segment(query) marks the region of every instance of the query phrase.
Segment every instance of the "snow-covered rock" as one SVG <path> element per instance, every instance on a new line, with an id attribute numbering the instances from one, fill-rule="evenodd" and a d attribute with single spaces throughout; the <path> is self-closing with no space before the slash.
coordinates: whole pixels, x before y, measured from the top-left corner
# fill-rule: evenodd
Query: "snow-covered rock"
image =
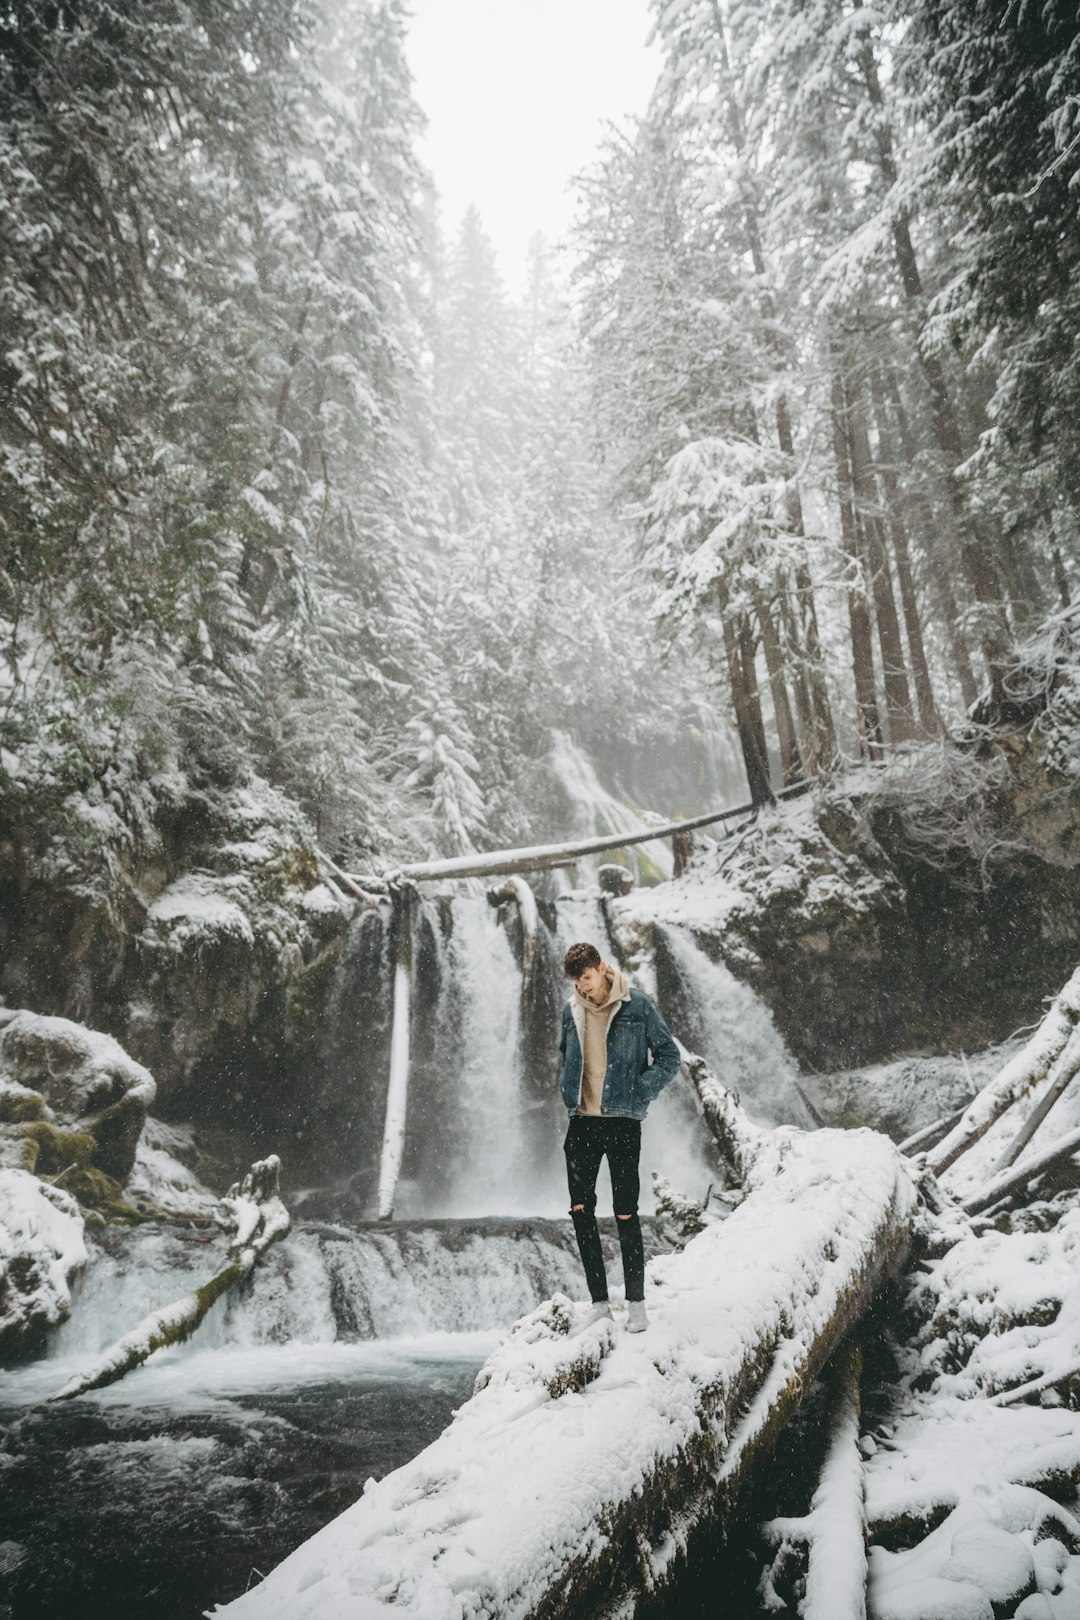
<path id="1" fill-rule="evenodd" d="M 65 1319 L 70 1311 L 72 1279 L 86 1263 L 83 1220 L 77 1204 L 68 1194 L 21 1169 L 0 1168 L 0 1351 L 20 1347 Z"/>
<path id="2" fill-rule="evenodd" d="M 113 1038 L 63 1018 L 43 1017 L 25 1010 L 0 1009 L 0 1151 L 22 1168 L 53 1174 L 90 1165 L 122 1184 L 131 1171 L 146 1112 L 155 1095 L 155 1082 L 147 1069 L 133 1060 Z M 66 1159 L 63 1164 L 48 1162 L 50 1153 Z"/>
<path id="3" fill-rule="evenodd" d="M 218 1206 L 218 1197 L 206 1187 L 180 1155 L 189 1156 L 193 1150 L 193 1133 L 190 1127 L 177 1127 L 149 1117 L 137 1146 L 134 1167 L 124 1189 L 126 1199 L 136 1208 L 147 1209 L 177 1217 L 207 1217 L 213 1215 Z"/>

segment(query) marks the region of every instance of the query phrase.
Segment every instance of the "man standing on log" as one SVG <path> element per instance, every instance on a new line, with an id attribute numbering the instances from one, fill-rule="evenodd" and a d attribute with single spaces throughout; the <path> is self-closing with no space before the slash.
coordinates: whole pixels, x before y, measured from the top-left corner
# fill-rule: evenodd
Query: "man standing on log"
<path id="1" fill-rule="evenodd" d="M 638 1210 L 641 1125 L 650 1104 L 679 1071 L 681 1055 L 653 1001 L 630 986 L 624 972 L 605 963 L 594 944 L 576 943 L 566 952 L 563 974 L 574 982 L 574 992 L 562 1012 L 560 1093 L 571 1117 L 564 1145 L 575 1234 L 593 1304 L 588 1324 L 611 1316 L 603 1254 L 595 1215 L 597 1178 L 602 1158 L 607 1155 L 621 1249 L 630 1332 L 644 1331 L 648 1321 L 644 1301 L 644 1253 Z"/>

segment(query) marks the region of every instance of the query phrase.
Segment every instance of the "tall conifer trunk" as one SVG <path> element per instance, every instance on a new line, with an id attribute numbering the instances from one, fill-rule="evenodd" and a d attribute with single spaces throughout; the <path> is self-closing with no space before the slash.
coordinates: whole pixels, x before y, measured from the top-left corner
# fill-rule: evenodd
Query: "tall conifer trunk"
<path id="1" fill-rule="evenodd" d="M 884 487 L 889 535 L 896 562 L 911 668 L 914 682 L 920 729 L 926 736 L 942 728 L 936 709 L 924 641 L 895 461 L 893 456 L 883 384 L 879 373 L 875 368 L 870 375 L 871 396 L 873 401 L 878 445 L 878 466 Z"/>
<path id="2" fill-rule="evenodd" d="M 787 616 L 788 633 L 795 643 L 795 653 L 801 672 L 796 677 L 796 699 L 803 724 L 803 754 L 806 767 L 815 776 L 829 771 L 837 755 L 835 729 L 826 684 L 812 577 L 803 551 L 796 563 L 797 610 Z M 776 306 L 766 278 L 766 262 L 756 201 L 748 187 L 744 187 L 743 220 L 758 289 L 766 345 L 779 357 L 780 346 L 776 330 Z M 742 108 L 734 95 L 726 32 L 719 0 L 710 0 L 718 51 L 720 90 L 725 99 L 731 144 L 741 163 L 745 159 L 747 140 Z M 781 452 L 794 467 L 794 442 L 789 404 L 782 390 L 775 397 L 774 411 L 777 440 Z M 788 521 L 792 534 L 805 539 L 802 505 L 797 484 L 791 478 L 787 490 Z"/>
<path id="3" fill-rule="evenodd" d="M 748 670 L 741 636 L 728 605 L 726 589 L 720 588 L 720 612 L 727 670 L 737 731 L 746 772 L 751 803 L 758 806 L 775 802 L 769 778 L 768 760 L 759 703 L 755 714 L 757 696 L 752 664 Z M 748 683 L 748 675 L 754 686 Z"/>
<path id="4" fill-rule="evenodd" d="M 758 621 L 773 705 L 783 783 L 785 787 L 803 779 L 802 762 L 785 677 L 783 651 L 775 619 L 769 604 L 760 588 L 755 587 L 753 592 L 755 613 Z"/>
<path id="5" fill-rule="evenodd" d="M 943 463 L 947 495 L 957 530 L 961 566 L 978 606 L 978 638 L 987 665 L 993 700 L 1001 701 L 1011 639 L 991 533 L 969 509 L 956 475 L 964 456 L 959 420 L 939 355 L 917 339 L 916 352 L 929 393 L 931 430 Z M 874 52 L 868 35 L 864 35 L 856 55 L 871 105 L 879 115 L 875 133 L 879 168 L 888 187 L 896 185 L 898 174 Z M 892 222 L 892 238 L 901 286 L 906 299 L 922 316 L 924 301 L 922 278 L 911 237 L 908 213 L 901 209 Z"/>
<path id="6" fill-rule="evenodd" d="M 855 693 L 861 750 L 871 761 L 883 758 L 882 732 L 875 689 L 871 624 L 865 588 L 866 572 L 859 541 L 847 424 L 847 405 L 842 374 L 835 362 L 832 374 L 832 430 L 842 537 L 845 552 L 851 560 L 855 576 L 847 592 Z M 838 359 L 834 342 L 834 362 Z"/>
<path id="7" fill-rule="evenodd" d="M 885 701 L 890 741 L 894 744 L 911 740 L 914 730 L 910 693 L 894 593 L 879 515 L 878 492 L 871 462 L 870 448 L 860 388 L 857 378 L 845 382 L 847 404 L 847 428 L 856 505 L 855 519 L 862 539 L 862 552 L 869 569 L 881 657 Z"/>

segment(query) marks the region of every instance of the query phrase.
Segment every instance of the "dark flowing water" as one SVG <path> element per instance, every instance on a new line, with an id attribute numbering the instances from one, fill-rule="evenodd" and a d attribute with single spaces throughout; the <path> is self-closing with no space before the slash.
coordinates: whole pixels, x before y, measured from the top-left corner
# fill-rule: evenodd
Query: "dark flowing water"
<path id="1" fill-rule="evenodd" d="M 237 1596 L 360 1495 L 367 1477 L 379 1477 L 404 1463 L 436 1437 L 468 1394 L 493 1335 L 443 1335 L 430 1340 L 358 1345 L 292 1346 L 190 1353 L 142 1370 L 117 1387 L 60 1407 L 32 1405 L 64 1382 L 64 1369 L 54 1361 L 0 1377 L 0 1620 L 194 1620 L 214 1604 Z"/>

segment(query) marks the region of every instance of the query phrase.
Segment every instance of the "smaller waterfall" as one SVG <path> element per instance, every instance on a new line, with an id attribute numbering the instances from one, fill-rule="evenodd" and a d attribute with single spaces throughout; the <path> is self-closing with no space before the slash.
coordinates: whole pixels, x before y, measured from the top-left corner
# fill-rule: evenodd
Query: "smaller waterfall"
<path id="1" fill-rule="evenodd" d="M 713 961 L 683 928 L 673 925 L 662 928 L 655 926 L 659 947 L 657 954 L 661 993 L 680 1024 L 676 1032 L 685 1046 L 702 1054 L 723 1084 L 736 1091 L 751 1116 L 765 1125 L 792 1124 L 809 1129 L 813 1124 L 798 1089 L 798 1071 L 775 1026 L 770 1011 L 753 989 L 737 980 L 724 964 Z"/>
<path id="2" fill-rule="evenodd" d="M 536 1171 L 524 1151 L 522 1117 L 528 1104 L 522 1088 L 519 1055 L 522 975 L 506 930 L 486 899 L 463 898 L 453 902 L 453 929 L 449 945 L 449 968 L 460 1035 L 453 1084 L 453 1107 L 462 1129 L 447 1179 L 447 1190 L 434 1208 L 425 1201 L 425 1214 L 462 1215 L 523 1213 L 536 1209 Z M 438 1129 L 438 1122 L 428 1121 L 428 1129 Z"/>
<path id="3" fill-rule="evenodd" d="M 650 822 L 603 787 L 590 760 L 583 750 L 565 733 L 556 733 L 552 756 L 553 769 L 574 809 L 573 835 L 578 837 L 601 836 L 617 832 L 636 833 L 647 830 Z M 656 840 L 642 845 L 631 846 L 625 853 L 627 862 L 639 881 L 655 882 L 672 876 L 673 854 L 669 840 Z M 602 854 L 580 858 L 576 868 L 580 882 L 594 882 L 597 870 L 610 856 Z"/>

